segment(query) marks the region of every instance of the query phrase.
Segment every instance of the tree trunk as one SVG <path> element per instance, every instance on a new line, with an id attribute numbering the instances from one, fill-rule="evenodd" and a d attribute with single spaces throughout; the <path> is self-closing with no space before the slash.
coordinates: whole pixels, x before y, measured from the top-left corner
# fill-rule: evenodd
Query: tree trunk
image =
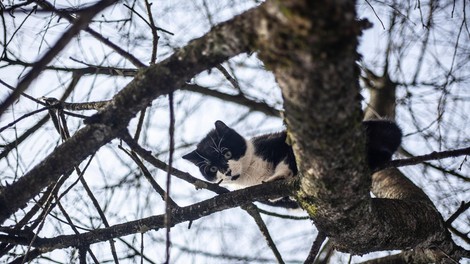
<path id="1" fill-rule="evenodd" d="M 131 119 L 157 97 L 176 90 L 197 73 L 212 68 L 238 54 L 256 49 L 267 68 L 273 71 L 282 90 L 285 112 L 285 119 L 298 164 L 301 184 L 295 195 L 302 206 L 309 214 L 319 229 L 327 235 L 336 249 L 355 254 L 362 254 L 380 250 L 405 249 L 423 249 L 423 260 L 429 262 L 445 262 L 445 255 L 460 259 L 462 252 L 452 241 L 440 215 L 425 194 L 408 180 L 396 169 L 390 169 L 377 173 L 372 177 L 366 165 L 364 133 L 361 123 L 363 116 L 360 106 L 357 60 L 357 39 L 363 27 L 362 23 L 356 20 L 355 5 L 354 1 L 327 0 L 315 1 L 286 0 L 282 1 L 270 1 L 215 27 L 204 36 L 193 41 L 162 62 L 142 70 L 136 75 L 135 79 L 119 92 L 104 109 L 88 120 L 87 125 L 57 148 L 39 164 L 11 185 L 0 189 L 0 223 L 2 223 L 48 186 L 111 140 L 122 135 Z M 193 219 L 183 210 L 176 210 L 173 219 Z M 194 214 L 194 220 L 211 212 L 199 211 Z M 371 187 L 377 198 L 370 198 Z"/>
<path id="2" fill-rule="evenodd" d="M 363 116 L 360 106 L 357 60 L 357 38 L 361 32 L 361 22 L 356 20 L 354 1 L 326 1 L 284 1 L 269 5 L 267 19 L 260 26 L 259 32 L 263 32 L 264 41 L 260 42 L 261 58 L 274 73 L 281 88 L 284 99 L 285 119 L 300 171 L 301 185 L 297 197 L 303 208 L 307 210 L 319 229 L 327 234 L 333 242 L 336 249 L 354 254 L 362 254 L 378 250 L 382 250 L 437 247 L 445 252 L 451 253 L 455 247 L 440 215 L 425 194 L 408 180 L 396 169 L 390 169 L 374 176 L 378 183 L 374 189 L 379 198 L 371 199 L 370 192 L 372 178 L 365 162 L 364 137 L 361 124 Z M 442 259 L 443 255 L 428 254 L 430 262 Z M 396 185 L 404 182 L 406 187 Z"/>

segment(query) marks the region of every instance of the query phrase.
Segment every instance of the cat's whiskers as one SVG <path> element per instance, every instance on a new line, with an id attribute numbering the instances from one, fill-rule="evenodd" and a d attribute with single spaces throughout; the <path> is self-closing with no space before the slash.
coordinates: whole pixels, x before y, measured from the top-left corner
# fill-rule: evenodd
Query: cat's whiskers
<path id="1" fill-rule="evenodd" d="M 220 139 L 218 144 L 215 146 L 219 149 L 221 149 L 221 144 L 225 136 L 225 133 Z"/>
<path id="2" fill-rule="evenodd" d="M 210 160 L 202 155 L 198 152 L 196 151 L 195 153 L 201 158 L 204 160 L 200 162 L 203 162 L 210 163 Z"/>
<path id="3" fill-rule="evenodd" d="M 218 147 L 217 143 L 215 141 L 212 137 L 211 135 L 210 138 L 213 143 L 213 146 L 210 147 L 216 151 L 216 152 L 221 153 L 221 152 Z"/>
<path id="4" fill-rule="evenodd" d="M 209 146 L 217 152 L 217 153 L 221 153 L 221 152 L 218 148 L 214 146 Z"/>
<path id="5" fill-rule="evenodd" d="M 203 164 L 207 164 L 207 161 L 203 160 L 204 161 L 197 162 L 195 165 L 199 167 Z"/>

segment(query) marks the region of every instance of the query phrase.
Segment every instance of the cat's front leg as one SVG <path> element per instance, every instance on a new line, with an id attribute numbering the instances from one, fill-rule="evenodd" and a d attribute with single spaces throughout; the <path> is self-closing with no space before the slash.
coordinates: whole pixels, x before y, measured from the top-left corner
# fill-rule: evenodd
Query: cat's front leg
<path id="1" fill-rule="evenodd" d="M 267 179 L 263 180 L 263 182 L 270 182 L 278 180 L 286 179 L 294 176 L 294 175 L 293 171 L 289 168 L 288 164 L 284 162 L 280 162 L 276 167 L 274 171 L 274 174 L 268 177 Z"/>

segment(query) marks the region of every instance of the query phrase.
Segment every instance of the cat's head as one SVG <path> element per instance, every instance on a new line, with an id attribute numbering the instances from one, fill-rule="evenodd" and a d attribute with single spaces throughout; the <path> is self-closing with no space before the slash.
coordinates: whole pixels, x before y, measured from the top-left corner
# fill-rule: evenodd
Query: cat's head
<path id="1" fill-rule="evenodd" d="M 196 150 L 193 151 L 183 156 L 183 158 L 190 161 L 199 167 L 201 174 L 209 181 L 215 181 L 229 177 L 238 178 L 239 175 L 232 175 L 232 171 L 229 167 L 229 161 L 236 161 L 245 155 L 247 147 L 246 140 L 234 130 L 221 121 L 215 121 L 215 129 L 211 130 L 198 144 Z"/>

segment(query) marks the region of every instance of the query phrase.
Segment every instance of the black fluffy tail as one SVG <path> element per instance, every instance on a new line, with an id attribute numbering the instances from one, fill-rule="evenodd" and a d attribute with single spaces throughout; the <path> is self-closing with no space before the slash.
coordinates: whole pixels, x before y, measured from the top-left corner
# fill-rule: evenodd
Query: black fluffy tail
<path id="1" fill-rule="evenodd" d="M 393 154 L 398 148 L 401 144 L 402 134 L 401 129 L 394 122 L 387 120 L 370 120 L 362 122 L 365 128 L 366 138 L 367 156 L 369 167 L 374 171 L 383 166 L 390 161 Z"/>

